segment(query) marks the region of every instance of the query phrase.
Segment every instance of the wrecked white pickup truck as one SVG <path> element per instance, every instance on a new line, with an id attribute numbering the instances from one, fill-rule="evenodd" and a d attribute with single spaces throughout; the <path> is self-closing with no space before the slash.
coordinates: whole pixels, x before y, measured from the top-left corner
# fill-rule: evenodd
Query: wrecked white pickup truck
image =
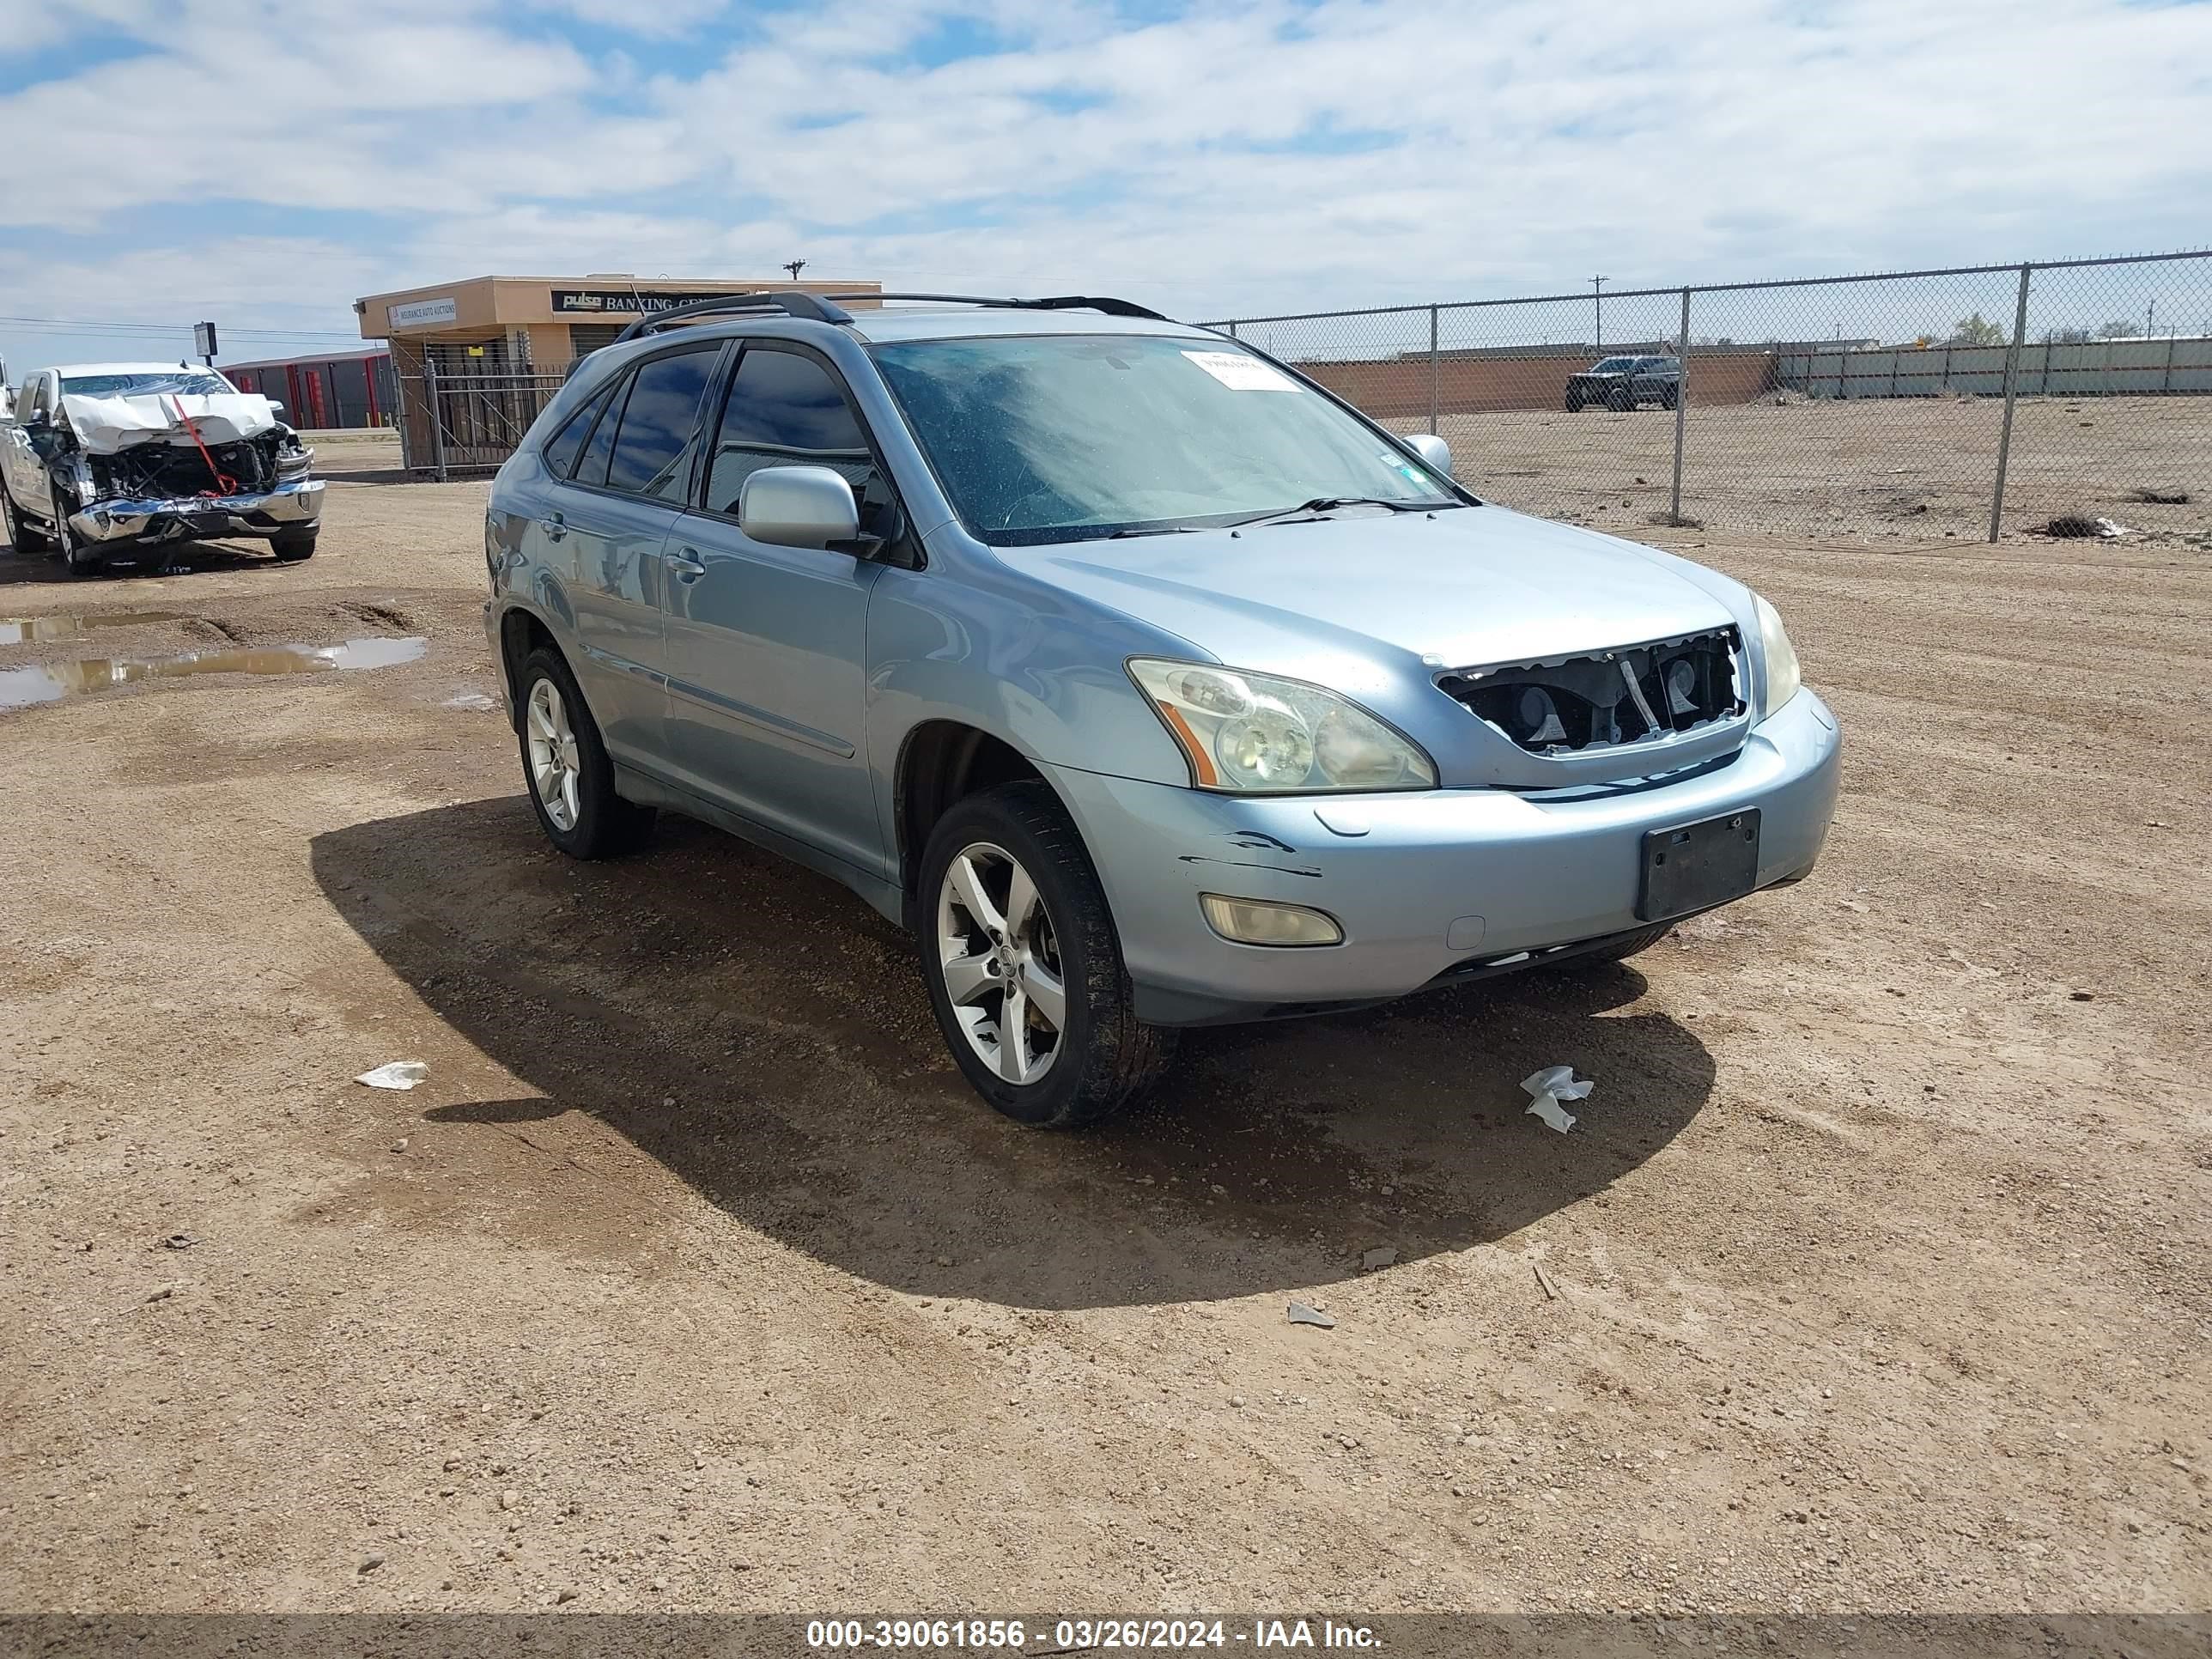
<path id="1" fill-rule="evenodd" d="M 266 539 L 278 561 L 303 561 L 314 552 L 325 484 L 308 477 L 314 453 L 280 417 L 282 404 L 239 391 L 212 368 L 158 364 L 94 364 L 37 370 L 15 392 L 13 412 L 0 416 L 0 516 L 9 541 L 18 553 L 44 552 L 64 559 L 72 573 L 93 574 L 111 562 L 170 565 L 177 544 L 198 538 L 248 537 Z"/>

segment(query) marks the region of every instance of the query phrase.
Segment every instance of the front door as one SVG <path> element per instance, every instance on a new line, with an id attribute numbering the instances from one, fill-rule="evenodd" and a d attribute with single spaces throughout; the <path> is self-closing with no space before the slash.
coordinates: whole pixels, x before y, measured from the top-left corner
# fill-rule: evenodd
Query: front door
<path id="1" fill-rule="evenodd" d="M 53 514 L 50 475 L 45 461 L 32 447 L 29 430 L 21 422 L 36 410 L 54 413 L 54 402 L 50 388 L 55 383 L 51 374 L 39 374 L 30 378 L 11 421 L 0 427 L 0 471 L 4 471 L 4 484 L 16 505 L 47 518 Z"/>
<path id="2" fill-rule="evenodd" d="M 746 475 L 766 465 L 829 465 L 853 483 L 864 505 L 888 499 L 864 429 L 840 380 L 825 362 L 796 347 L 753 343 L 739 360 L 707 455 L 703 503 L 684 514 L 669 538 L 666 651 L 670 749 L 681 782 L 716 804 L 879 878 L 890 869 L 865 750 L 866 614 L 871 592 L 884 567 L 849 553 L 768 544 L 746 537 L 737 523 L 739 489 Z"/>
<path id="3" fill-rule="evenodd" d="M 665 552 L 693 479 L 702 404 L 720 354 L 719 342 L 694 343 L 646 359 L 614 391 L 566 482 L 548 487 L 551 509 L 537 526 L 554 568 L 567 569 L 574 633 L 582 659 L 575 665 L 579 682 L 612 757 L 665 771 Z"/>

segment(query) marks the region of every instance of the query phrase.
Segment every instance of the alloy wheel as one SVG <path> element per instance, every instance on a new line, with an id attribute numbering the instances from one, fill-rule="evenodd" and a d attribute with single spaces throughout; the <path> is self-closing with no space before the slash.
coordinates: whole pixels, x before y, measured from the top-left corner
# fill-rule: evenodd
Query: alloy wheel
<path id="1" fill-rule="evenodd" d="M 580 766 L 577 739 L 561 692 L 550 678 L 539 677 L 532 686 L 525 717 L 531 779 L 539 801 L 555 828 L 565 833 L 574 829 L 578 822 Z"/>
<path id="2" fill-rule="evenodd" d="M 973 1051 L 1003 1080 L 1019 1085 L 1042 1079 L 1060 1054 L 1067 1017 L 1061 954 L 1051 919 L 1031 876 L 1011 854 L 994 843 L 977 842 L 963 848 L 946 866 L 936 908 L 938 961 L 953 1012 Z"/>

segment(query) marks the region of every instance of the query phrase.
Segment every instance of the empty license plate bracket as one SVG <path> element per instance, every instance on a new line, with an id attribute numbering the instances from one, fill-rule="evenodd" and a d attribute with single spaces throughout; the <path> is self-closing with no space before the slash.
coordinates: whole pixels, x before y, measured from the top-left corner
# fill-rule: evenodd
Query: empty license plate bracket
<path id="1" fill-rule="evenodd" d="M 1753 890 L 1758 873 L 1761 813 L 1755 809 L 1745 809 L 1684 826 L 1647 832 L 1643 837 L 1641 880 L 1637 915 L 1641 921 L 1665 921 L 1741 897 Z"/>

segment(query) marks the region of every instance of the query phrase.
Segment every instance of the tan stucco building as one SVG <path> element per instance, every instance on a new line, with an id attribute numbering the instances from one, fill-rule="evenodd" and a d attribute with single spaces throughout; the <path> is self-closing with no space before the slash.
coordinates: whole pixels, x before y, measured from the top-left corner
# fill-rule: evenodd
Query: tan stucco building
<path id="1" fill-rule="evenodd" d="M 390 341 L 399 397 L 399 423 L 406 465 L 428 471 L 497 466 L 578 359 L 608 343 L 638 318 L 701 299 L 764 290 L 802 289 L 817 293 L 865 294 L 880 291 L 880 283 L 865 280 L 637 277 L 627 273 L 597 273 L 577 276 L 478 276 L 365 297 L 354 302 L 363 338 Z M 444 420 L 434 429 L 428 416 L 429 387 L 434 381 Z"/>

